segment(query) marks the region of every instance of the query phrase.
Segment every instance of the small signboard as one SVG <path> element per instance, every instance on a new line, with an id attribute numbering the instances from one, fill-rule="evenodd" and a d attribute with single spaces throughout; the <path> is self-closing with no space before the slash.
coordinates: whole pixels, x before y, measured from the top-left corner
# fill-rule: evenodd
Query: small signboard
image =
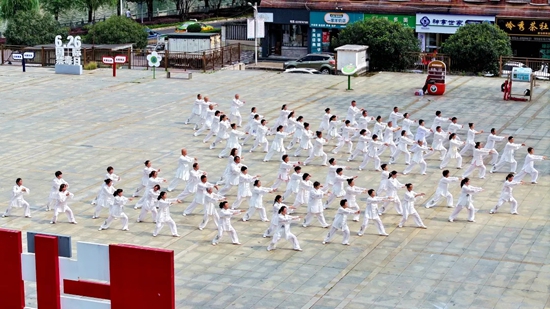
<path id="1" fill-rule="evenodd" d="M 126 63 L 127 57 L 122 55 L 117 55 L 116 57 L 115 55 L 114 62 L 117 63 Z"/>
<path id="2" fill-rule="evenodd" d="M 26 52 L 23 54 L 23 58 L 26 59 L 33 59 L 35 56 L 34 52 Z"/>
<path id="3" fill-rule="evenodd" d="M 111 57 L 102 57 L 102 61 L 104 64 L 111 65 L 114 63 L 114 59 Z"/>
<path id="4" fill-rule="evenodd" d="M 23 55 L 21 54 L 12 54 L 12 58 L 15 60 L 21 60 L 23 59 Z"/>

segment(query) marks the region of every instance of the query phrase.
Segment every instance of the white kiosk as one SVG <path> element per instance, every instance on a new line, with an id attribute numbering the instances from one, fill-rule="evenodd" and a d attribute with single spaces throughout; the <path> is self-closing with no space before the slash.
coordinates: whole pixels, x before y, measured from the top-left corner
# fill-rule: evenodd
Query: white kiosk
<path id="1" fill-rule="evenodd" d="M 352 90 L 351 87 L 351 75 L 360 74 L 365 73 L 369 68 L 369 61 L 367 52 L 368 46 L 362 45 L 355 45 L 348 44 L 339 47 L 335 49 L 337 52 L 337 70 L 343 74 L 348 76 L 348 90 Z"/>

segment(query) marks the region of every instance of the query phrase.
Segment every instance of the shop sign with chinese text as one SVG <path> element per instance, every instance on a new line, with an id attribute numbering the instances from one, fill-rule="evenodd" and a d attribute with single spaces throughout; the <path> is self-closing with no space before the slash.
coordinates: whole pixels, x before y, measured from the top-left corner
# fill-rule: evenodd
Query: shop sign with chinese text
<path id="1" fill-rule="evenodd" d="M 366 20 L 376 18 L 382 18 L 391 21 L 399 23 L 408 28 L 412 28 L 413 29 L 415 28 L 415 24 L 416 18 L 414 15 L 399 15 L 377 14 L 364 14 L 364 19 Z"/>
<path id="2" fill-rule="evenodd" d="M 550 19 L 543 19 L 521 18 L 505 18 L 497 17 L 497 23 L 498 27 L 507 33 L 507 34 L 515 36 L 531 36 L 546 37 L 550 36 L 550 28 L 549 30 Z"/>
<path id="3" fill-rule="evenodd" d="M 467 24 L 478 23 L 482 23 L 486 22 L 492 24 L 496 21 L 494 16 L 482 16 L 462 15 L 440 14 L 432 14 L 416 13 L 416 33 L 430 33 L 453 34 L 461 27 Z"/>
<path id="4" fill-rule="evenodd" d="M 360 13 L 329 12 L 310 12 L 310 27 L 317 28 L 345 28 L 349 24 L 364 19 L 364 14 Z"/>

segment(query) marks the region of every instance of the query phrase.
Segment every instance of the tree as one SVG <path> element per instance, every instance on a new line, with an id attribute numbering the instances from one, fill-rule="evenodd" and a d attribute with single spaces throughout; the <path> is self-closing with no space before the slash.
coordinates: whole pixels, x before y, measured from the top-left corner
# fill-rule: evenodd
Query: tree
<path id="1" fill-rule="evenodd" d="M 94 18 L 94 12 L 98 10 L 101 6 L 107 5 L 113 3 L 113 0 L 75 0 L 75 6 L 80 9 L 88 12 L 88 22 L 92 22 Z"/>
<path id="2" fill-rule="evenodd" d="M 512 54 L 510 39 L 506 33 L 495 25 L 487 23 L 480 24 L 468 24 L 458 29 L 456 33 L 450 36 L 442 45 L 442 52 L 450 56 L 453 64 L 453 69 L 456 69 L 469 72 L 490 72 L 497 75 L 499 68 L 499 56 L 511 56 Z"/>
<path id="3" fill-rule="evenodd" d="M 153 5 L 155 1 L 155 0 L 129 0 L 126 2 L 144 3 L 146 3 L 147 7 L 147 19 L 152 22 L 154 9 Z M 166 0 L 164 0 L 156 0 L 158 2 L 162 2 Z"/>
<path id="4" fill-rule="evenodd" d="M 380 18 L 375 18 L 357 22 L 348 26 L 340 32 L 337 41 L 338 46 L 349 44 L 367 45 L 370 58 L 370 66 L 371 70 L 402 70 L 409 66 L 415 60 L 409 54 L 419 52 L 419 43 L 413 32 L 413 29 L 407 28 L 399 23 Z"/>
<path id="5" fill-rule="evenodd" d="M 41 0 L 41 5 L 44 10 L 48 12 L 54 16 L 55 20 L 59 20 L 59 14 L 64 11 L 69 10 L 75 5 L 75 1 L 73 0 Z"/>
<path id="6" fill-rule="evenodd" d="M 0 18 L 2 19 L 9 20 L 15 17 L 16 13 L 20 12 L 33 11 L 38 11 L 40 7 L 39 4 L 39 0 L 0 0 Z"/>
<path id="7" fill-rule="evenodd" d="M 175 2 L 176 6 L 176 10 L 178 11 L 178 15 L 180 16 L 182 20 L 186 20 L 190 11 L 191 7 L 195 4 L 197 0 L 172 0 Z"/>
<path id="8" fill-rule="evenodd" d="M 105 21 L 97 23 L 90 28 L 88 33 L 85 38 L 85 43 L 96 44 L 120 44 L 133 43 L 134 47 L 139 48 L 145 48 L 147 44 L 147 33 L 144 27 L 131 19 L 121 16 L 112 16 Z"/>
<path id="9" fill-rule="evenodd" d="M 187 32 L 191 33 L 195 33 L 203 31 L 202 30 L 202 26 L 198 23 L 194 23 L 187 26 Z"/>
<path id="10" fill-rule="evenodd" d="M 51 14 L 47 13 L 42 14 L 42 13 L 32 10 L 34 11 L 20 11 L 9 21 L 5 33 L 7 44 L 30 46 L 53 43 L 56 35 L 61 35 L 65 38 L 68 34 L 68 29 L 59 26 L 59 23 L 55 20 Z"/>

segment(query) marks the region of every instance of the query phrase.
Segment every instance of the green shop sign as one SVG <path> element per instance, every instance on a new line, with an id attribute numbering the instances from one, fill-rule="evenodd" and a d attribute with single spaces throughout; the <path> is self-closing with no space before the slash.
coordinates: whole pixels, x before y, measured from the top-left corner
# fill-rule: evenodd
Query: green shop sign
<path id="1" fill-rule="evenodd" d="M 412 15 L 397 15 L 377 14 L 364 14 L 364 18 L 365 20 L 375 18 L 381 18 L 400 23 L 406 27 L 414 29 L 416 28 L 416 16 Z"/>

